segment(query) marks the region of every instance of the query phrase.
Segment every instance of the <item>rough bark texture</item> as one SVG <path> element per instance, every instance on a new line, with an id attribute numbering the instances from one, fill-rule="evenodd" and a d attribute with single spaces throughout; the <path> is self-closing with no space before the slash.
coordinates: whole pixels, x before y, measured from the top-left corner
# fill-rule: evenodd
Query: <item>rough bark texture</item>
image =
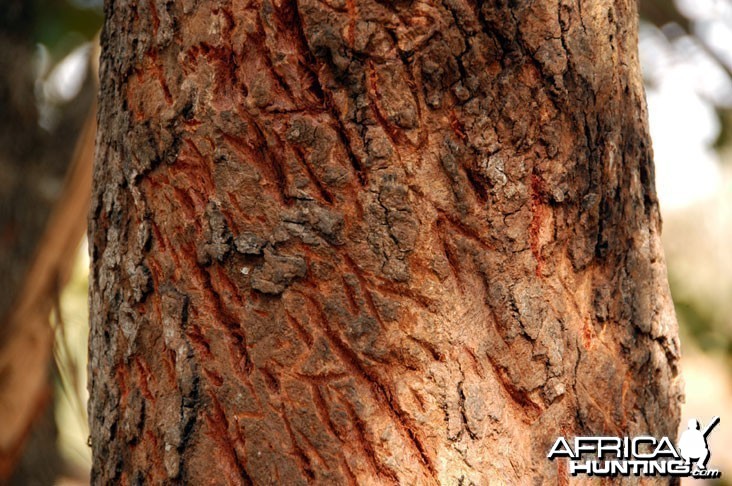
<path id="1" fill-rule="evenodd" d="M 101 105 L 90 235 L 92 244 L 90 406 L 95 484 L 182 481 L 194 484 L 486 484 L 495 479 L 514 484 L 565 480 L 566 470 L 545 458 L 552 441 L 560 434 L 675 435 L 679 411 L 678 338 L 659 240 L 660 224 L 636 43 L 635 1 L 551 2 L 446 0 L 402 1 L 353 0 L 149 1 L 107 1 L 101 68 Z"/>

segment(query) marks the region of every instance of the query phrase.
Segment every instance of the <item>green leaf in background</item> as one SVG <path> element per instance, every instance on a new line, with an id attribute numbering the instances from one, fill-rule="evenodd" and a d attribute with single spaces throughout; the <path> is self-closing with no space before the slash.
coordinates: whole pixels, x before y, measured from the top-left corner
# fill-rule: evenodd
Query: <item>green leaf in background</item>
<path id="1" fill-rule="evenodd" d="M 35 0 L 34 6 L 36 10 L 36 20 L 34 28 L 34 41 L 46 45 L 53 59 L 57 60 L 64 56 L 81 43 L 93 39 L 101 27 L 103 19 L 101 0 Z"/>

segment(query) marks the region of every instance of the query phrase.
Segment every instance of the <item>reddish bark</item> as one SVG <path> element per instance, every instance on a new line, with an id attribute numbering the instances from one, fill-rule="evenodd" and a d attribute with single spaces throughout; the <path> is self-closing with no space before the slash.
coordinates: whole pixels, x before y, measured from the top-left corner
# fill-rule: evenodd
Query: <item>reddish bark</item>
<path id="1" fill-rule="evenodd" d="M 109 2 L 102 45 L 100 124 L 90 235 L 92 243 L 91 417 L 95 483 L 173 480 L 241 484 L 487 484 L 493 477 L 511 482 L 567 480 L 545 454 L 558 434 L 675 434 L 679 410 L 678 339 L 659 241 L 660 224 L 636 45 L 635 2 L 566 3 L 518 2 L 329 0 Z"/>

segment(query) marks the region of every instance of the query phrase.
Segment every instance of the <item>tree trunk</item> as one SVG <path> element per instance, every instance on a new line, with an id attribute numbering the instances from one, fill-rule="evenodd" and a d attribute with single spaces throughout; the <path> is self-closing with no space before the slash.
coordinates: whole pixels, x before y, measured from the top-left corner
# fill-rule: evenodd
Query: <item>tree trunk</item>
<path id="1" fill-rule="evenodd" d="M 92 241 L 90 404 L 94 484 L 181 481 L 193 484 L 486 484 L 496 478 L 510 484 L 566 481 L 566 470 L 545 457 L 558 434 L 675 435 L 681 394 L 677 332 L 659 239 L 660 223 L 637 47 L 636 2 L 558 2 L 444 0 L 382 2 L 378 0 L 126 1 L 107 2 L 100 77 L 102 84 L 90 235 Z"/>

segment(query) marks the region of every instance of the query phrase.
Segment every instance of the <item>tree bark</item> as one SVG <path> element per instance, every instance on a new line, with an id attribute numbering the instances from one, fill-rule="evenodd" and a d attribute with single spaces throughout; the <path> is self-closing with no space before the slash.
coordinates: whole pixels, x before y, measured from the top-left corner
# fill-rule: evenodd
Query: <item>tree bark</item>
<path id="1" fill-rule="evenodd" d="M 637 15 L 635 1 L 557 2 L 442 0 L 381 2 L 377 0 L 125 1 L 108 2 L 102 44 L 100 113 L 90 231 L 91 258 L 90 412 L 94 484 L 174 481 L 243 484 L 466 484 L 567 481 L 565 469 L 545 457 L 557 435 L 675 435 L 681 396 L 678 337 L 659 239 L 660 222 L 637 49 Z"/>

